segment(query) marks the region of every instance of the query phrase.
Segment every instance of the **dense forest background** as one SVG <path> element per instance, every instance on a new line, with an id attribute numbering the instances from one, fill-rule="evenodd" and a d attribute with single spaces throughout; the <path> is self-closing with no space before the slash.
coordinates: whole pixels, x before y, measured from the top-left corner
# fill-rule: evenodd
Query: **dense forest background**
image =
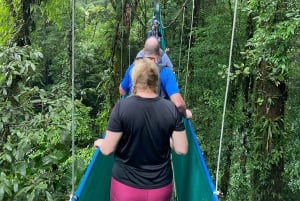
<path id="1" fill-rule="evenodd" d="M 144 0 L 77 0 L 75 4 L 75 45 L 72 47 L 72 1 L 50 0 L 0 0 L 0 138 L 0 201 L 23 200 L 67 200 L 72 190 L 72 183 L 78 184 L 93 153 L 93 141 L 104 132 L 110 110 L 119 97 L 117 89 L 124 72 L 142 46 L 153 15 L 154 1 Z M 225 124 L 221 156 L 218 189 L 224 193 L 222 200 L 235 201 L 241 200 L 264 201 L 298 200 L 300 195 L 300 67 L 300 4 L 298 0 L 238 0 L 237 15 L 230 76 L 230 85 L 226 107 Z M 216 180 L 217 161 L 229 55 L 230 43 L 235 2 L 230 0 L 162 0 L 159 1 L 165 37 L 181 91 L 193 115 L 192 123 L 196 132 L 213 180 Z M 75 106 L 75 147 L 72 146 L 72 132 L 74 128 L 72 120 L 72 107 Z M 75 100 L 72 101 L 72 79 L 74 83 Z M 75 164 L 75 179 L 72 175 L 72 164 Z M 75 60 L 72 66 L 72 49 Z M 75 75 L 74 81 L 71 73 L 74 69 Z M 72 149 L 76 155 L 72 158 Z"/>

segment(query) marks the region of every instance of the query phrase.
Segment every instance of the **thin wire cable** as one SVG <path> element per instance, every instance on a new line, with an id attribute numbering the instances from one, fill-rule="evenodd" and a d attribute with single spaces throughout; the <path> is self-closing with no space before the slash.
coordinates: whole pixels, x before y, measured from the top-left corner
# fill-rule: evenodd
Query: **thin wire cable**
<path id="1" fill-rule="evenodd" d="M 190 0 L 186 0 L 181 7 L 182 8 L 178 11 L 173 20 L 171 20 L 171 22 L 166 26 L 162 26 L 163 29 L 166 29 L 172 27 L 172 26 L 177 20 L 180 15 L 181 11 L 182 13 L 183 7 L 185 7 L 187 3 Z M 145 24 L 141 18 L 140 20 L 140 18 L 134 9 L 133 8 L 132 14 L 137 20 L 143 28 L 148 28 L 148 24 Z M 132 7 L 132 4 L 129 0 L 129 3 Z M 149 3 L 149 5 L 151 4 L 153 3 Z M 155 3 L 154 4 L 155 6 Z"/>
<path id="2" fill-rule="evenodd" d="M 219 149 L 217 166 L 216 177 L 216 193 L 220 193 L 218 191 L 218 183 L 219 171 L 221 154 L 223 137 L 224 130 L 225 118 L 226 108 L 228 95 L 230 79 L 231 66 L 232 60 L 232 54 L 234 38 L 235 29 L 237 10 L 237 5 L 238 1 L 236 0 L 235 3 L 234 14 L 232 27 L 232 31 L 230 48 L 229 57 L 229 61 L 227 71 L 227 78 L 226 89 L 225 94 L 223 111 L 222 120 L 221 131 L 219 143 Z"/>
<path id="3" fill-rule="evenodd" d="M 71 88 L 72 94 L 72 106 L 71 117 L 72 121 L 71 125 L 72 129 L 71 128 L 72 136 L 72 191 L 71 191 L 73 196 L 74 193 L 75 179 L 75 105 L 74 101 L 75 97 L 75 89 L 74 85 L 75 75 L 75 61 L 74 63 L 75 57 L 75 14 L 75 0 L 72 0 L 72 24 L 71 28 L 72 30 L 71 49 L 72 53 L 71 60 L 71 66 L 72 70 L 71 74 L 72 84 L 72 90 Z"/>
<path id="4" fill-rule="evenodd" d="M 122 0 L 122 9 L 121 13 L 122 11 L 121 22 L 121 45 L 120 50 L 121 48 L 121 56 L 120 54 L 121 60 L 120 62 L 121 64 L 120 63 L 121 67 L 120 65 L 121 70 L 120 75 L 120 79 L 122 79 L 123 71 L 123 47 L 124 31 L 124 0 Z"/>
<path id="5" fill-rule="evenodd" d="M 131 63 L 131 48 L 130 39 L 130 35 L 129 33 L 128 44 L 128 67 Z M 131 29 L 132 24 L 131 17 L 132 8 L 130 5 L 129 7 L 130 11 L 129 12 L 129 25 L 131 31 Z"/>
<path id="6" fill-rule="evenodd" d="M 179 61 L 178 66 L 177 73 L 178 81 L 180 78 L 180 71 L 179 71 L 181 67 L 181 61 L 182 51 L 183 35 L 184 22 L 185 14 L 185 6 L 184 6 L 182 18 L 182 22 L 181 33 L 180 48 L 179 55 Z"/>
<path id="7" fill-rule="evenodd" d="M 177 13 L 175 16 L 176 17 L 172 20 L 170 22 L 167 26 L 163 26 L 164 29 L 166 29 L 170 27 L 173 27 L 173 25 L 177 20 L 180 15 L 180 14 L 183 10 L 184 8 L 185 10 L 186 5 L 189 0 L 186 0 L 181 7 L 181 8 Z"/>
<path id="8" fill-rule="evenodd" d="M 194 13 L 195 5 L 195 1 L 193 0 L 192 13 L 191 17 L 191 21 L 190 34 L 189 39 L 188 54 L 187 60 L 186 73 L 185 82 L 184 95 L 184 99 L 186 99 L 187 86 L 187 82 L 189 71 L 189 65 L 190 53 L 191 43 L 193 28 L 193 23 Z"/>

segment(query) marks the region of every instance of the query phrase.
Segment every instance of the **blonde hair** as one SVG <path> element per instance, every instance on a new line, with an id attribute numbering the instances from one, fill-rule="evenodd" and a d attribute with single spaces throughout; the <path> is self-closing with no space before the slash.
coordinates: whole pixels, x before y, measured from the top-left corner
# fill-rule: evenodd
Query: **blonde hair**
<path id="1" fill-rule="evenodd" d="M 136 95 L 138 89 L 139 90 L 144 90 L 149 89 L 155 93 L 157 94 L 159 81 L 159 74 L 157 65 L 151 59 L 147 58 L 140 58 L 135 61 L 134 68 L 133 66 L 131 77 L 132 75 L 133 89 L 133 95 Z"/>

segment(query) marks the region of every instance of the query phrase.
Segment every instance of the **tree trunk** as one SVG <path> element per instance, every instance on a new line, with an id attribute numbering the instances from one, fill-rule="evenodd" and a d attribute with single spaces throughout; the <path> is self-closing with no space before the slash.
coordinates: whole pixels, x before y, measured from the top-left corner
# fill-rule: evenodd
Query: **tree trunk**
<path id="1" fill-rule="evenodd" d="M 116 13 L 120 13 L 117 17 L 118 24 L 116 25 L 115 32 L 112 43 L 111 55 L 111 59 L 113 82 L 111 91 L 113 92 L 111 95 L 111 105 L 114 105 L 115 101 L 119 98 L 118 88 L 123 75 L 128 66 L 129 61 L 128 56 L 130 53 L 125 49 L 128 48 L 131 27 L 133 19 L 132 11 L 135 11 L 138 5 L 138 0 L 132 1 L 128 0 L 124 0 L 124 4 L 120 3 L 116 3 Z"/>
<path id="2" fill-rule="evenodd" d="M 20 46 L 22 47 L 26 45 L 30 45 L 30 37 L 29 39 L 30 31 L 31 19 L 30 10 L 30 6 L 31 0 L 22 0 L 20 4 L 21 4 L 21 10 L 19 11 L 15 10 L 13 3 L 11 0 L 7 0 L 6 3 L 8 6 L 10 10 L 11 15 L 16 18 L 16 27 L 17 29 L 12 41 L 18 45 L 16 46 Z M 20 103 L 15 100 L 15 95 L 19 93 L 19 84 L 22 80 L 21 76 L 17 74 L 13 79 L 11 86 L 7 88 L 7 101 L 11 103 L 14 107 L 18 107 Z M 0 132 L 1 136 L 1 142 L 4 143 L 6 142 L 7 138 L 10 134 L 10 124 L 5 124 L 4 126 L 3 124 L 3 130 Z"/>
<path id="3" fill-rule="evenodd" d="M 282 174 L 284 170 L 283 147 L 284 135 L 283 137 L 284 129 L 283 121 L 284 117 L 284 107 L 287 94 L 285 83 L 281 83 L 277 85 L 272 81 L 268 79 L 268 75 L 271 71 L 270 65 L 263 61 L 260 64 L 257 71 L 261 78 L 257 80 L 255 88 L 256 100 L 260 100 L 256 110 L 256 124 L 257 128 L 254 133 L 256 141 L 255 150 L 256 159 L 255 163 L 256 163 L 253 173 L 253 190 L 254 188 L 252 199 L 257 201 L 274 200 L 278 201 L 282 199 L 282 185 L 283 181 Z"/>
<path id="4" fill-rule="evenodd" d="M 21 9 L 20 18 L 16 20 L 17 22 L 17 29 L 18 29 L 14 37 L 13 41 L 19 46 L 31 45 L 30 37 L 30 27 L 32 23 L 31 13 L 30 10 L 31 0 L 21 0 Z"/>

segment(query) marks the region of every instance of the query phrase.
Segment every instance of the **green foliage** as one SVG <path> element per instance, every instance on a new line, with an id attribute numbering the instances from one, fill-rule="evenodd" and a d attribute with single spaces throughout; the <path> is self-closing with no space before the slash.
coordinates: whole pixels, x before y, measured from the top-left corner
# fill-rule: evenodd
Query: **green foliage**
<path id="1" fill-rule="evenodd" d="M 110 56 L 110 48 L 109 48 L 112 38 L 113 29 L 115 25 L 114 16 L 116 15 L 111 7 L 106 5 L 102 5 L 103 3 L 96 2 L 84 4 L 83 2 L 78 4 L 77 14 L 76 21 L 78 22 L 77 31 L 76 42 L 79 46 L 92 45 L 95 50 L 96 48 L 98 52 L 95 52 L 94 55 L 99 55 L 100 53 L 102 59 L 108 59 Z"/>
<path id="2" fill-rule="evenodd" d="M 3 152 L 1 156 L 1 163 L 4 168 L 2 173 L 7 175 L 7 179 L 12 183 L 2 188 L 6 188 L 4 198 L 12 198 L 20 200 L 26 198 L 26 200 L 36 199 L 51 200 L 62 200 L 65 195 L 63 192 L 70 191 L 70 178 L 63 179 L 65 174 L 70 174 L 70 163 L 64 163 L 71 155 L 70 151 L 72 142 L 71 137 L 71 105 L 70 98 L 65 96 L 59 97 L 43 97 L 42 100 L 34 100 L 31 102 L 42 104 L 42 111 L 32 115 L 30 119 L 20 120 L 18 125 L 11 129 L 11 134 L 8 138 L 7 142 L 3 145 Z M 89 110 L 77 102 L 76 107 L 76 130 L 75 137 L 77 150 L 81 147 L 85 147 L 92 142 L 93 135 L 89 126 L 90 125 Z M 80 170 L 84 169 L 81 165 Z"/>
<path id="3" fill-rule="evenodd" d="M 283 6 L 281 10 L 275 10 L 280 6 L 280 1 L 276 2 L 272 1 L 265 1 L 259 6 L 263 7 L 266 6 L 266 9 L 258 9 L 254 6 L 259 2 L 255 1 L 250 1 L 249 8 L 254 13 L 259 12 L 255 18 L 256 24 L 256 29 L 253 38 L 249 39 L 247 44 L 248 48 L 246 56 L 249 63 L 249 65 L 258 65 L 262 61 L 267 62 L 270 66 L 270 72 L 267 77 L 277 85 L 282 82 L 286 81 L 287 77 L 288 67 L 289 66 L 287 62 L 289 62 L 288 58 L 290 53 L 293 48 L 293 44 L 295 39 L 294 37 L 297 32 L 299 32 L 300 22 L 297 16 L 298 11 L 294 6 L 292 2 L 286 5 L 291 9 L 285 10 L 284 11 Z M 267 10 L 269 12 L 264 12 Z"/>
<path id="4" fill-rule="evenodd" d="M 9 7 L 7 5 L 5 0 L 0 0 L 0 14 L 1 12 L 0 19 L 0 36 L 1 34 L 0 41 L 0 45 L 3 44 L 4 44 L 9 40 L 12 35 L 13 31 L 13 27 L 14 21 L 15 20 L 10 13 Z"/>
<path id="5" fill-rule="evenodd" d="M 298 16 L 299 6 L 296 1 L 290 1 L 286 2 L 280 1 L 249 1 L 247 8 L 254 27 L 253 36 L 247 41 L 245 56 L 246 62 L 245 66 L 249 67 L 251 74 L 257 82 L 269 80 L 275 87 L 286 86 L 289 77 L 294 77 L 289 73 L 294 65 L 292 58 L 296 53 L 297 43 L 299 40 L 298 34 L 300 26 Z M 255 118 L 253 133 L 251 140 L 252 148 L 250 154 L 249 166 L 253 178 L 252 197 L 253 200 L 266 200 L 266 198 L 281 200 L 289 199 L 287 195 L 290 190 L 285 188 L 286 195 L 281 191 L 282 187 L 278 185 L 284 185 L 283 172 L 283 159 L 288 155 L 285 147 L 290 147 L 288 141 L 293 132 L 286 129 L 289 119 L 282 115 L 277 115 L 274 119 L 267 118 L 268 114 L 263 114 L 255 109 Z M 254 100 L 260 108 L 265 106 L 268 113 L 270 107 L 274 107 L 274 98 L 277 94 L 264 91 L 265 89 L 256 86 L 255 91 L 259 94 L 267 93 L 267 95 L 260 95 Z M 279 110 L 282 110 L 287 107 L 283 107 Z M 288 152 L 293 150 L 290 148 Z M 293 158 L 293 153 L 290 157 Z"/>
<path id="6" fill-rule="evenodd" d="M 289 146 L 285 146 L 285 168 L 284 177 L 287 182 L 286 187 L 288 193 L 285 196 L 287 200 L 296 200 L 300 193 L 300 163 L 298 159 L 300 152 L 299 148 L 300 144 L 300 138 L 299 134 L 300 128 L 300 116 L 299 112 L 299 107 L 300 95 L 299 97 L 300 89 L 300 82 L 299 84 L 300 76 L 300 72 L 296 61 L 295 65 L 297 66 L 292 66 L 290 73 L 290 78 L 288 82 L 289 94 L 289 98 L 287 102 L 285 115 L 287 121 L 286 126 L 286 130 L 288 134 L 287 139 Z"/>
<path id="7" fill-rule="evenodd" d="M 17 116 L 21 118 L 29 119 L 31 115 L 24 115 L 23 112 L 27 111 L 28 107 L 30 107 L 30 102 L 28 102 L 28 98 L 32 97 L 32 91 L 34 94 L 35 88 L 29 89 L 25 87 L 25 84 L 29 84 L 35 79 L 39 77 L 39 74 L 36 70 L 36 66 L 39 59 L 41 59 L 42 55 L 40 52 L 34 50 L 30 47 L 26 46 L 22 48 L 14 46 L 10 48 L 2 47 L 0 55 L 0 73 L 1 77 L 0 82 L 1 89 L 0 104 L 0 110 L 2 114 L 6 114 L 0 119 L 0 125 L 1 131 L 3 128 L 3 133 L 5 137 L 9 132 L 7 125 L 12 125 L 17 124 L 18 118 L 14 119 L 13 117 Z M 18 108 L 21 104 L 22 108 Z"/>
<path id="8" fill-rule="evenodd" d="M 22 78 L 27 78 L 25 79 L 29 80 L 33 79 L 29 76 L 34 76 L 34 72 L 36 71 L 36 62 L 40 60 L 42 58 L 42 54 L 40 52 L 33 50 L 30 46 L 26 46 L 22 48 L 18 47 L 14 45 L 13 47 L 9 48 L 1 48 L 0 58 L 1 70 L 1 74 L 5 75 L 5 79 L 2 79 L 2 81 L 6 82 L 6 88 L 10 88 L 13 83 L 13 79 L 14 81 L 18 76 Z"/>
<path id="9" fill-rule="evenodd" d="M 41 1 L 40 4 L 41 5 L 37 4 L 32 5 L 32 10 L 36 10 L 37 12 L 40 8 L 41 13 L 46 16 L 48 21 L 53 23 L 61 29 L 64 24 L 64 22 L 62 21 L 68 20 L 69 22 L 69 19 L 66 19 L 66 16 L 68 16 L 68 12 L 66 13 L 65 11 L 69 11 L 70 14 L 71 10 L 71 1 L 50 0 L 47 1 Z"/>
<path id="10" fill-rule="evenodd" d="M 247 135 L 247 131 L 241 131 L 235 130 L 231 135 L 231 142 L 233 146 L 234 144 L 234 148 L 232 151 L 232 156 L 231 160 L 233 161 L 230 170 L 229 188 L 228 189 L 226 200 L 250 200 L 250 197 L 248 193 L 245 192 L 251 192 L 250 173 L 249 163 L 247 163 L 248 153 L 247 147 L 249 146 L 249 142 L 248 142 L 244 140 L 248 138 Z M 246 147 L 245 145 L 246 142 Z"/>
<path id="11" fill-rule="evenodd" d="M 1 179 L 0 190 L 0 200 L 63 200 L 66 196 L 64 192 L 70 191 L 70 184 L 71 180 L 63 180 L 65 174 L 70 175 L 70 161 L 68 165 L 63 163 L 71 157 L 71 133 L 72 129 L 71 114 L 70 88 L 63 85 L 58 86 L 54 86 L 48 91 L 34 87 L 29 86 L 35 82 L 35 72 L 38 60 L 42 55 L 29 47 L 13 47 L 9 48 L 5 48 L 1 55 L 1 74 L 8 75 L 1 79 L 1 85 L 3 89 L 7 89 L 3 97 L 1 95 L 0 110 L 2 115 L 0 120 L 2 139 L 0 150 Z M 89 116 L 90 108 L 84 107 L 78 100 L 75 107 L 76 111 L 75 121 L 76 129 L 75 137 L 76 141 L 76 150 L 85 147 L 90 144 L 94 137 L 91 128 L 91 120 Z M 24 82 L 18 84 L 24 77 Z M 16 79 L 18 75 L 21 79 Z"/>
<path id="12" fill-rule="evenodd" d="M 185 71 L 179 72 L 177 76 L 181 78 L 180 82 L 180 86 L 187 84 L 188 90 L 188 106 L 193 108 L 193 124 L 198 135 L 199 141 L 205 155 L 206 160 L 213 177 L 216 169 L 220 134 L 226 82 L 226 77 L 228 62 L 228 56 L 230 44 L 231 25 L 230 14 L 225 4 L 221 3 L 207 9 L 203 15 L 206 15 L 203 25 L 195 28 L 193 34 L 195 40 L 191 49 L 191 60 L 189 64 L 192 71 L 187 83 L 183 82 L 182 79 L 185 79 Z M 225 132 L 224 143 L 222 151 L 222 163 L 224 159 L 224 169 L 229 168 L 231 164 L 226 163 L 226 153 L 231 151 L 229 148 L 232 137 L 232 133 L 236 132 L 239 128 L 242 103 L 238 104 L 234 96 L 234 92 L 227 98 L 234 99 L 227 104 L 227 114 L 225 118 L 226 125 Z M 248 70 L 242 65 L 236 65 L 236 72 L 232 72 L 232 79 L 238 83 L 242 76 L 246 76 Z M 238 53 L 239 49 L 235 49 L 232 60 L 242 64 Z M 245 16 L 241 15 L 239 21 L 243 22 Z M 245 40 L 241 34 L 239 42 Z M 245 25 L 241 24 L 239 28 L 241 31 Z M 183 63 L 186 62 L 184 58 Z M 234 105 L 236 101 L 237 106 Z M 186 52 L 185 48 L 183 51 Z"/>
<path id="13" fill-rule="evenodd" d="M 112 4 L 120 1 L 76 1 L 75 44 L 75 146 L 75 157 L 71 158 L 71 93 L 70 89 L 71 37 L 71 1 L 47 0 L 49 1 L 30 1 L 32 23 L 30 27 L 30 41 L 39 51 L 29 47 L 2 47 L 0 53 L 0 131 L 1 135 L 0 152 L 0 200 L 66 200 L 73 180 L 78 184 L 93 153 L 92 141 L 104 132 L 113 99 L 111 89 L 115 72 L 111 71 L 111 64 L 119 55 L 112 55 L 113 49 L 124 45 L 120 29 L 116 32 L 119 21 L 120 11 Z M 299 131 L 300 127 L 299 116 L 299 73 L 296 69 L 299 65 L 299 4 L 296 0 L 286 1 L 262 1 L 252 0 L 239 3 L 233 53 L 230 86 L 227 105 L 221 160 L 219 189 L 224 190 L 226 200 L 251 200 L 251 192 L 261 196 L 271 185 L 269 177 L 274 171 L 270 168 L 284 156 L 284 200 L 296 200 L 299 193 Z M 170 56 L 175 67 L 179 85 L 189 108 L 193 111 L 193 124 L 212 176 L 215 175 L 226 80 L 233 12 L 231 1 L 206 1 L 196 2 L 195 17 L 190 51 L 188 46 L 192 3 L 187 2 L 183 32 L 183 46 L 180 45 L 182 23 L 179 16 L 171 26 L 165 29 L 167 44 L 171 49 Z M 267 78 L 277 86 L 288 81 L 288 93 L 285 115 L 274 120 L 261 119 L 255 122 L 255 106 L 274 105 L 274 99 L 258 97 L 253 101 L 253 82 L 265 78 L 256 71 L 261 61 L 269 63 Z M 132 57 L 142 45 L 148 27 L 143 27 L 142 22 L 147 26 L 152 14 L 153 2 L 139 1 L 139 7 L 131 13 L 133 17 L 129 47 L 123 47 L 123 53 Z M 20 0 L 13 0 L 11 6 L 7 6 L 6 1 L 0 0 L 0 44 L 7 43 L 20 24 Z M 162 15 L 165 27 L 174 20 L 174 15 L 181 9 L 182 1 L 165 1 L 162 6 Z M 251 183 L 253 172 L 259 173 L 259 185 L 255 186 Z M 72 178 L 71 167 L 74 162 L 76 178 Z M 190 56 L 187 70 L 187 52 Z M 116 47 L 111 45 L 114 39 Z M 284 130 L 279 129 L 283 124 Z"/>

